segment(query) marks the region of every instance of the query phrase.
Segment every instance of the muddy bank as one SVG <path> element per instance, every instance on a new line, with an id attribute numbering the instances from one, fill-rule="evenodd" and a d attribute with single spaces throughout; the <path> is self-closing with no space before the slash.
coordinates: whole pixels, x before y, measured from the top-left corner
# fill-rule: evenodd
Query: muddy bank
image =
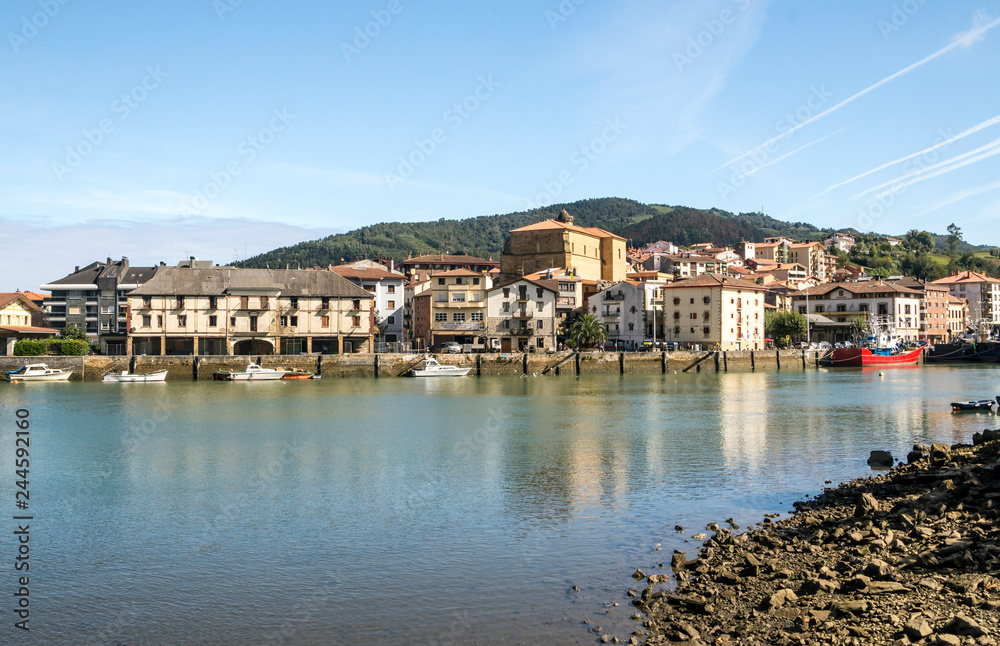
<path id="1" fill-rule="evenodd" d="M 671 574 L 635 573 L 633 620 L 643 625 L 626 641 L 631 644 L 850 645 L 901 644 L 1000 644 L 1000 430 L 975 434 L 972 445 L 916 445 L 908 458 L 912 464 L 896 467 L 880 476 L 861 479 L 830 488 L 814 500 L 796 503 L 794 516 L 737 534 L 738 527 L 710 524 L 706 531 L 711 534 L 698 554 L 673 553 Z M 618 637 L 600 635 L 601 642 L 618 642 Z"/>

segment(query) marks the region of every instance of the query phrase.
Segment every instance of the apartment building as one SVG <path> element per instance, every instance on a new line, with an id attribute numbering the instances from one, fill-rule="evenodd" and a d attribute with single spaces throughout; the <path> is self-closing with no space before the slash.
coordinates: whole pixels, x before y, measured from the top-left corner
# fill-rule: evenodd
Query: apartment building
<path id="1" fill-rule="evenodd" d="M 974 326 L 981 321 L 992 327 L 1000 326 L 1000 280 L 993 278 L 981 273 L 972 271 L 965 271 L 933 282 L 938 285 L 947 286 L 953 296 L 967 299 L 969 306 L 969 323 Z"/>
<path id="2" fill-rule="evenodd" d="M 874 317 L 887 324 L 893 325 L 898 335 L 907 340 L 918 341 L 921 335 L 921 324 L 920 317 L 923 295 L 917 291 L 884 280 L 841 283 L 826 283 L 792 294 L 793 310 L 803 314 L 819 314 L 839 323 L 847 323 L 852 316 L 860 316 L 867 319 Z"/>
<path id="3" fill-rule="evenodd" d="M 24 293 L 16 292 L 12 293 L 0 293 L 0 356 L 13 356 L 15 342 L 22 339 L 39 339 L 55 335 L 58 331 L 52 328 L 32 326 L 32 319 L 43 310 Z"/>
<path id="4" fill-rule="evenodd" d="M 198 355 L 259 355 L 316 353 L 327 354 L 371 351 L 374 332 L 373 318 L 374 296 L 332 271 L 177 267 L 162 270 L 128 296 L 130 354 L 164 355 L 169 354 Z"/>
<path id="5" fill-rule="evenodd" d="M 380 341 L 390 345 L 404 341 L 404 320 L 405 278 L 401 272 L 392 271 L 387 267 L 369 260 L 364 260 L 332 267 L 330 270 L 370 293 L 374 300 L 376 332 L 380 334 Z"/>
<path id="6" fill-rule="evenodd" d="M 490 346 L 503 352 L 556 351 L 560 319 L 557 303 L 560 296 L 559 281 L 522 278 L 487 290 L 487 316 L 486 335 L 491 342 Z"/>
<path id="7" fill-rule="evenodd" d="M 486 344 L 486 292 L 493 284 L 489 277 L 481 273 L 460 269 L 431 275 L 430 300 L 430 345 L 437 346 L 450 341 L 462 344 Z"/>
<path id="8" fill-rule="evenodd" d="M 667 322 L 667 340 L 721 350 L 751 350 L 764 348 L 764 296 L 765 288 L 757 284 L 716 274 L 706 274 L 702 276 L 662 286 L 663 312 Z"/>

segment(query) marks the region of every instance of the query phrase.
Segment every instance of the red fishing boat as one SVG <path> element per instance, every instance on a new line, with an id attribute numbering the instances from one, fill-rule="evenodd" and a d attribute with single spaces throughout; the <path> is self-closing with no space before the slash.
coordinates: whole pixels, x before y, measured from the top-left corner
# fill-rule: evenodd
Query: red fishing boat
<path id="1" fill-rule="evenodd" d="M 827 360 L 828 364 L 834 367 L 842 367 L 857 366 L 866 367 L 916 364 L 927 345 L 923 345 L 913 350 L 891 353 L 881 353 L 878 349 L 872 350 L 868 348 L 839 348 L 834 350 Z"/>

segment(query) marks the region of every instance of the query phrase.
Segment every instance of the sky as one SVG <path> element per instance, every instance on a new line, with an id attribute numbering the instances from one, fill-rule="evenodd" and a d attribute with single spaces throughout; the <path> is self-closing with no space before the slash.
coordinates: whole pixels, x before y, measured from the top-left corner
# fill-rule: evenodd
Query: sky
<path id="1" fill-rule="evenodd" d="M 0 291 L 35 289 L 93 261 L 127 256 L 132 264 L 175 263 L 190 256 L 224 262 L 377 222 L 455 219 L 516 211 L 587 198 L 622 197 L 652 203 L 764 213 L 780 219 L 899 235 L 915 227 L 941 234 L 954 221 L 971 243 L 999 245 L 1000 172 L 1000 0 L 846 0 L 835 3 L 752 0 L 644 1 L 640 0 L 360 1 L 173 0 L 169 3 L 85 2 L 78 0 L 4 0 L 0 13 Z"/>

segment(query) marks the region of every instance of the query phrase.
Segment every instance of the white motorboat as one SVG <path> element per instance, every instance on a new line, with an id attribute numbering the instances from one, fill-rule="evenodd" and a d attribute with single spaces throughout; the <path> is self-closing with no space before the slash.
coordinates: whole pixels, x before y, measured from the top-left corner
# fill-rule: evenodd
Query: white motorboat
<path id="1" fill-rule="evenodd" d="M 65 371 L 61 369 L 51 369 L 45 364 L 29 364 L 15 371 L 8 371 L 6 374 L 7 379 L 12 382 L 29 381 L 43 381 L 47 382 L 58 381 L 67 381 L 70 377 L 73 371 Z"/>
<path id="2" fill-rule="evenodd" d="M 420 368 L 414 368 L 411 372 L 413 377 L 459 377 L 466 376 L 472 369 L 448 365 L 442 365 L 434 358 L 428 357 L 422 361 Z"/>
<path id="3" fill-rule="evenodd" d="M 126 371 L 119 373 L 109 373 L 105 375 L 102 381 L 105 383 L 137 383 L 160 382 L 164 382 L 168 373 L 167 369 L 147 374 L 131 374 Z"/>
<path id="4" fill-rule="evenodd" d="M 231 371 L 227 370 L 217 371 L 214 375 L 214 380 L 235 381 L 267 381 L 280 380 L 290 371 L 278 369 L 263 368 L 256 364 L 251 362 L 244 371 Z"/>

